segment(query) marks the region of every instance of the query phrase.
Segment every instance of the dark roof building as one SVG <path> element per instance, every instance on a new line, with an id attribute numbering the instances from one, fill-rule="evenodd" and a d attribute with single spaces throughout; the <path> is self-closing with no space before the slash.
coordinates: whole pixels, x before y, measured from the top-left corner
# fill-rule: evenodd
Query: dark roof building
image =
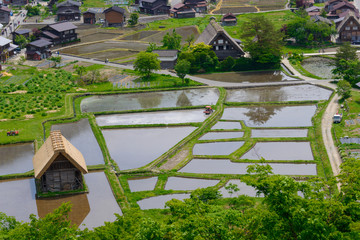
<path id="1" fill-rule="evenodd" d="M 81 14 L 80 8 L 81 4 L 82 3 L 70 0 L 67 0 L 67 1 L 60 3 L 57 6 L 57 17 L 58 21 L 76 21 L 80 20 Z"/>
<path id="2" fill-rule="evenodd" d="M 0 61 L 4 62 L 10 57 L 14 55 L 15 48 L 19 47 L 18 46 L 11 43 L 11 40 L 8 39 L 3 37 L 0 37 Z"/>
<path id="3" fill-rule="evenodd" d="M 329 19 L 322 17 L 318 15 L 313 15 L 315 16 L 311 16 L 310 19 L 311 19 L 315 22 L 323 22 L 331 26 L 332 24 L 333 26 L 333 21 L 332 21 Z"/>
<path id="4" fill-rule="evenodd" d="M 42 32 L 40 36 L 50 40 L 53 44 L 54 45 L 62 44 L 73 41 L 78 40 L 76 31 L 74 31 L 78 28 L 73 24 L 70 22 L 62 22 L 58 23 L 52 24 L 46 26 L 41 29 Z"/>
<path id="5" fill-rule="evenodd" d="M 195 42 L 195 44 L 202 43 L 213 46 L 213 50 L 219 59 L 219 60 L 223 60 L 230 56 L 234 58 L 237 58 L 245 55 L 245 53 L 237 42 L 213 19 L 212 19 L 208 25 L 199 37 Z"/>
<path id="6" fill-rule="evenodd" d="M 176 18 L 191 18 L 195 17 L 195 10 L 194 10 L 182 3 L 179 3 L 175 5 L 170 10 L 170 16 Z"/>
<path id="7" fill-rule="evenodd" d="M 339 15 L 344 12 L 349 11 L 351 11 L 359 13 L 359 10 L 352 4 L 346 1 L 342 1 L 344 2 L 341 2 L 332 7 L 332 8 L 327 15 L 328 18 L 330 19 L 334 19 L 339 18 Z"/>
<path id="8" fill-rule="evenodd" d="M 124 8 L 121 8 L 117 6 L 113 6 L 109 8 L 105 10 L 104 9 L 105 19 L 105 26 L 110 27 L 114 27 L 123 26 L 126 18 L 125 13 L 126 12 Z"/>
<path id="9" fill-rule="evenodd" d="M 360 41 L 360 23 L 358 19 L 353 12 L 349 12 L 349 13 L 344 19 L 337 27 L 338 37 L 338 41 L 341 42 L 354 42 L 359 43 Z"/>
<path id="10" fill-rule="evenodd" d="M 0 4 L 0 23 L 5 23 L 5 24 L 9 23 L 10 19 L 10 14 L 11 10 L 8 8 Z"/>
<path id="11" fill-rule="evenodd" d="M 83 19 L 84 23 L 89 24 L 95 24 L 96 22 L 96 16 L 97 12 L 90 9 L 84 12 L 83 13 Z"/>
<path id="12" fill-rule="evenodd" d="M 175 66 L 177 61 L 178 51 L 179 50 L 154 50 L 153 53 L 159 54 L 158 59 L 162 62 L 160 63 L 161 69 L 173 69 Z"/>
<path id="13" fill-rule="evenodd" d="M 204 0 L 184 0 L 184 4 L 189 7 L 193 9 L 198 13 L 206 13 L 207 11 L 207 2 Z"/>
<path id="14" fill-rule="evenodd" d="M 141 13 L 151 14 L 154 15 L 165 14 L 169 14 L 170 5 L 169 7 L 167 4 L 167 0 L 140 0 L 139 8 Z"/>
<path id="15" fill-rule="evenodd" d="M 52 46 L 52 42 L 49 41 L 44 39 L 40 39 L 29 43 L 26 48 L 26 59 L 31 60 L 40 60 L 45 59 L 51 57 L 51 52 L 50 47 Z"/>
<path id="16" fill-rule="evenodd" d="M 230 13 L 226 13 L 222 18 L 221 21 L 223 26 L 233 26 L 237 24 L 237 18 L 234 14 Z"/>
<path id="17" fill-rule="evenodd" d="M 18 30 L 14 32 L 12 32 L 13 38 L 13 42 L 17 42 L 15 41 L 16 37 L 21 35 L 25 37 L 25 38 L 29 38 L 30 36 L 30 34 L 31 30 L 29 29 L 22 29 Z"/>
<path id="18" fill-rule="evenodd" d="M 321 10 L 322 9 L 316 6 L 311 6 L 313 7 L 306 8 L 305 10 L 308 14 L 309 16 L 320 15 Z"/>

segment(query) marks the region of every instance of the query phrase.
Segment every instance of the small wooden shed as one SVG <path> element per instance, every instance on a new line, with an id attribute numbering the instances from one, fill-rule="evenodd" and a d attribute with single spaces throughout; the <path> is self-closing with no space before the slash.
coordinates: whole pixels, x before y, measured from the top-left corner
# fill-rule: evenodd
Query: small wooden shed
<path id="1" fill-rule="evenodd" d="M 74 147 L 61 133 L 59 130 L 51 132 L 49 137 L 33 158 L 34 171 L 35 177 L 40 185 L 40 190 L 43 192 L 50 192 L 67 191 L 83 189 L 83 176 L 81 175 L 88 172 L 84 157 L 79 150 Z"/>

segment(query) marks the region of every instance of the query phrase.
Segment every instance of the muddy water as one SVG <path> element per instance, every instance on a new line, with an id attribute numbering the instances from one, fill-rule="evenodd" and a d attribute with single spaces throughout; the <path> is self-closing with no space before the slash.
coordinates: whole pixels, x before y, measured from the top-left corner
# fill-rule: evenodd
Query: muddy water
<path id="1" fill-rule="evenodd" d="M 195 127 L 173 127 L 169 128 L 147 128 L 125 129 L 114 129 L 102 130 L 102 132 L 111 156 L 116 162 L 121 170 L 124 170 L 142 167 L 156 159 L 196 129 Z"/>
<path id="2" fill-rule="evenodd" d="M 219 183 L 219 180 L 203 179 L 188 178 L 176 177 L 169 177 L 165 186 L 165 190 L 194 190 L 200 188 L 204 188 L 208 187 L 213 186 Z"/>
<path id="3" fill-rule="evenodd" d="M 202 122 L 210 115 L 206 115 L 203 113 L 203 109 L 192 109 L 190 110 L 164 111 L 154 112 L 135 113 L 121 114 L 102 115 L 96 117 L 96 121 L 99 126 L 127 125 L 150 124 L 172 124 L 183 123 L 198 122 Z"/>
<path id="4" fill-rule="evenodd" d="M 225 187 L 220 188 L 219 190 L 222 195 L 223 198 L 236 197 L 242 195 L 244 195 L 252 197 L 257 197 L 255 188 L 246 184 L 247 183 L 242 182 L 239 180 L 229 180 L 226 185 L 227 186 L 231 183 L 237 185 L 239 189 L 240 190 L 236 192 L 231 194 L 225 189 Z M 260 195 L 260 197 L 263 197 L 263 195 Z"/>
<path id="5" fill-rule="evenodd" d="M 155 209 L 155 208 L 159 209 L 163 209 L 165 208 L 165 204 L 166 202 L 172 200 L 170 199 L 175 199 L 182 200 L 190 197 L 190 194 L 172 194 L 168 195 L 162 195 L 154 197 L 144 199 L 137 202 L 140 207 L 140 209 L 144 210 L 147 209 Z"/>
<path id="6" fill-rule="evenodd" d="M 116 220 L 115 213 L 122 215 L 122 212 L 115 199 L 107 179 L 103 172 L 95 172 L 84 175 L 88 187 L 89 193 L 59 198 L 36 200 L 39 216 L 43 216 L 50 212 L 55 208 L 59 207 L 62 203 L 70 201 L 73 205 L 73 209 L 69 216 L 72 221 L 77 224 L 85 224 L 85 226 L 80 225 L 81 229 L 87 228 L 91 229 L 103 225 L 105 221 L 111 222 Z"/>
<path id="7" fill-rule="evenodd" d="M 277 86 L 265 87 L 253 88 L 239 89 L 227 90 L 227 96 L 226 101 L 231 102 L 270 102 L 293 101 L 302 101 L 311 100 L 315 101 L 322 100 L 326 100 L 331 96 L 332 91 L 314 85 L 306 84 L 301 85 L 287 86 Z"/>
<path id="8" fill-rule="evenodd" d="M 152 177 L 148 178 L 140 178 L 128 179 L 129 189 L 130 187 L 131 192 L 144 191 L 150 191 L 154 190 L 156 184 L 158 179 L 157 177 Z"/>
<path id="9" fill-rule="evenodd" d="M 251 136 L 253 138 L 279 138 L 298 137 L 307 137 L 308 131 L 308 129 L 252 129 Z"/>
<path id="10" fill-rule="evenodd" d="M 104 164 L 103 156 L 101 150 L 95 137 L 92 131 L 91 127 L 87 118 L 86 118 L 76 122 L 72 123 L 60 124 L 52 126 L 52 130 L 60 130 L 64 137 L 68 139 L 83 155 L 85 159 L 87 165 L 91 165 Z"/>
<path id="11" fill-rule="evenodd" d="M 245 132 L 208 132 L 200 138 L 198 139 L 201 140 L 209 140 L 226 139 L 239 138 L 243 137 L 244 133 Z"/>
<path id="12" fill-rule="evenodd" d="M 32 159 L 34 155 L 34 148 L 33 143 L 26 143 L 22 144 L 18 144 L 4 145 L 0 146 L 0 175 L 4 175 L 18 173 L 22 173 L 27 172 L 33 169 Z"/>
<path id="13" fill-rule="evenodd" d="M 206 74 L 196 75 L 199 77 L 216 81 L 224 82 L 241 83 L 252 83 L 273 82 L 288 81 L 299 80 L 294 78 L 289 77 L 282 72 L 278 71 L 256 71 L 254 72 L 238 72 L 222 73 L 218 73 Z"/>
<path id="14" fill-rule="evenodd" d="M 241 157 L 241 159 L 260 160 L 262 156 L 266 160 L 314 160 L 310 144 L 310 142 L 257 142 L 255 146 Z"/>
<path id="15" fill-rule="evenodd" d="M 240 147 L 245 143 L 241 141 L 237 142 L 223 142 L 207 143 L 195 144 L 193 150 L 193 155 L 228 155 L 240 148 Z"/>
<path id="16" fill-rule="evenodd" d="M 216 123 L 212 128 L 212 130 L 222 129 L 226 130 L 231 129 L 240 129 L 242 128 L 240 123 L 238 122 L 220 122 L 220 121 Z"/>
<path id="17" fill-rule="evenodd" d="M 94 112 L 115 111 L 134 110 L 154 108 L 159 108 L 182 107 L 187 106 L 210 105 L 216 104 L 219 97 L 219 93 L 217 89 L 211 88 L 205 88 L 203 89 L 194 89 L 175 91 L 154 92 L 144 93 L 123 94 L 111 95 L 98 95 L 89 97 L 82 100 L 80 105 L 82 112 Z"/>
<path id="18" fill-rule="evenodd" d="M 312 126 L 311 119 L 315 113 L 316 109 L 316 105 L 308 105 L 306 106 L 262 106 L 230 108 L 225 108 L 222 119 L 227 120 L 244 120 L 246 125 L 250 127 L 303 127 Z"/>
<path id="19" fill-rule="evenodd" d="M 196 173 L 213 174 L 247 174 L 247 167 L 253 163 L 235 163 L 228 160 L 203 159 L 194 159 L 178 172 Z M 273 174 L 288 175 L 317 175 L 316 164 L 290 164 L 276 163 L 272 163 L 268 164 L 273 168 Z"/>
<path id="20" fill-rule="evenodd" d="M 29 215 L 33 214 L 37 215 L 37 208 L 35 200 L 36 188 L 34 179 L 21 179 L 23 180 L 0 181 L 0 212 L 3 212 L 9 216 L 13 216 L 16 217 L 16 220 L 29 222 Z"/>

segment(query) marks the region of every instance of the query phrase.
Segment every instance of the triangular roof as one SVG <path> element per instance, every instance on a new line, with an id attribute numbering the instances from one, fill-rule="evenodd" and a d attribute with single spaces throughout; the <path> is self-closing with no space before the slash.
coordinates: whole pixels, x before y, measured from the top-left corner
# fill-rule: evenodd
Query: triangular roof
<path id="1" fill-rule="evenodd" d="M 337 31 L 340 32 L 342 31 L 344 26 L 345 26 L 345 23 L 349 21 L 351 19 L 357 23 L 359 26 L 360 24 L 360 23 L 358 19 L 356 17 L 354 12 L 350 11 L 349 13 L 339 25 L 338 24 Z"/>
<path id="2" fill-rule="evenodd" d="M 356 7 L 352 4 L 348 2 L 344 2 L 346 1 L 342 2 L 341 2 L 337 4 L 334 6 L 333 7 L 331 10 L 332 11 L 334 11 L 345 6 L 346 6 L 352 9 L 356 9 Z"/>
<path id="3" fill-rule="evenodd" d="M 0 36 L 0 46 L 4 46 L 12 42 L 12 41 L 6 38 Z"/>
<path id="4" fill-rule="evenodd" d="M 57 7 L 68 6 L 76 6 L 80 7 L 81 5 L 81 3 L 76 1 L 68 0 L 67 1 L 59 3 L 57 6 Z"/>
<path id="5" fill-rule="evenodd" d="M 125 13 L 125 9 L 123 8 L 121 8 L 117 6 L 113 6 L 103 11 L 103 13 L 108 13 L 106 12 L 113 11 L 118 12 L 123 14 Z"/>
<path id="6" fill-rule="evenodd" d="M 73 23 L 69 22 L 58 22 L 60 23 L 56 23 L 48 25 L 48 27 L 49 27 L 57 31 L 57 32 L 61 32 L 74 29 L 77 29 L 77 25 L 76 27 Z"/>
<path id="7" fill-rule="evenodd" d="M 235 15 L 231 13 L 227 13 L 222 17 L 221 21 L 225 21 L 225 19 L 229 18 L 237 20 L 235 19 L 237 19 Z"/>
<path id="8" fill-rule="evenodd" d="M 213 18 L 208 25 L 195 42 L 195 44 L 201 43 L 205 43 L 206 45 L 210 45 L 210 44 L 218 35 L 223 34 L 230 42 L 233 46 L 235 48 L 240 51 L 242 51 L 245 55 L 245 53 L 241 47 L 239 45 L 214 19 Z"/>
<path id="9" fill-rule="evenodd" d="M 88 172 L 84 157 L 79 150 L 74 147 L 61 133 L 59 130 L 51 131 L 50 135 L 42 146 L 37 153 L 33 156 L 33 162 L 35 178 L 40 178 L 50 166 L 56 158 L 57 156 L 61 154 L 65 157 L 80 171 L 84 174 Z"/>

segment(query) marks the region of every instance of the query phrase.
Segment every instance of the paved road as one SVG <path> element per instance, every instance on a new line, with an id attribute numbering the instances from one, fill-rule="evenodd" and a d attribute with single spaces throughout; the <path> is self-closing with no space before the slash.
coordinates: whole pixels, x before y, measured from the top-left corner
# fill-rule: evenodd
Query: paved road
<path id="1" fill-rule="evenodd" d="M 23 20 L 26 18 L 27 10 L 22 10 L 15 16 L 11 17 L 11 19 L 8 25 L 6 25 L 3 29 L 3 33 L 2 35 L 3 37 L 12 38 L 11 33 L 11 32 L 15 31 L 17 27 L 19 27 L 22 23 L 23 25 Z"/>

